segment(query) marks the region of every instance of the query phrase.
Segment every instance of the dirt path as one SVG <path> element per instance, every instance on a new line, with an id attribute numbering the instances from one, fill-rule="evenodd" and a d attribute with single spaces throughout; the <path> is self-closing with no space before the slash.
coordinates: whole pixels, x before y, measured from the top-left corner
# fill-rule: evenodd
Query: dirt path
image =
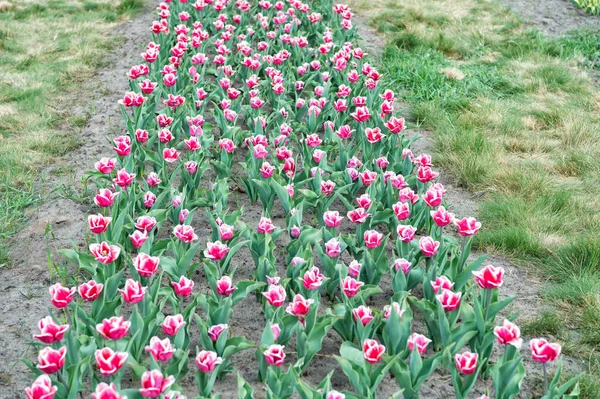
<path id="1" fill-rule="evenodd" d="M 31 375 L 19 358 L 32 355 L 29 345 L 38 320 L 49 314 L 48 287 L 49 270 L 46 251 L 72 247 L 72 242 L 79 245 L 83 242 L 83 232 L 87 231 L 87 217 L 92 203 L 82 203 L 65 198 L 57 190 L 44 204 L 30 214 L 28 223 L 11 244 L 11 267 L 0 269 L 0 312 L 3 318 L 0 328 L 3 349 L 0 353 L 0 398 L 23 398 L 23 388 L 31 383 Z M 121 24 L 114 30 L 114 37 L 123 39 L 116 50 L 107 55 L 108 66 L 97 74 L 81 92 L 81 106 L 76 112 L 91 112 L 90 118 L 80 137 L 83 145 L 77 150 L 68 154 L 68 158 L 52 166 L 45 171 L 44 191 L 50 192 L 63 184 L 81 191 L 81 178 L 86 170 L 91 170 L 94 161 L 111 152 L 109 138 L 125 130 L 120 124 L 122 119 L 117 102 L 128 88 L 127 73 L 130 67 L 141 60 L 142 45 L 150 39 L 149 26 L 153 18 L 152 11 L 157 2 L 151 1 L 137 17 Z M 45 239 L 46 226 L 51 226 L 54 239 Z"/>

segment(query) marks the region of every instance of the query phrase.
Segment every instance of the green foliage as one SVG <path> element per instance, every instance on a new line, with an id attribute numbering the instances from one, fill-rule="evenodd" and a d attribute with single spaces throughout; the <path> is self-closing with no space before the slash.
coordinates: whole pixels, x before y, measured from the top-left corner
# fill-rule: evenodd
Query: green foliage
<path id="1" fill-rule="evenodd" d="M 596 15 L 600 14 L 600 0 L 572 0 L 577 6 L 583 9 L 588 13 L 592 15 Z"/>

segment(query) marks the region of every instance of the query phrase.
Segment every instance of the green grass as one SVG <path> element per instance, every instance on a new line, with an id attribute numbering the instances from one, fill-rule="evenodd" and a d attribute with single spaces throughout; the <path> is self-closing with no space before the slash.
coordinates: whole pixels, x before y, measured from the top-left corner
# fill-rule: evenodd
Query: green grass
<path id="1" fill-rule="evenodd" d="M 574 354 L 589 361 L 590 372 L 600 374 L 599 362 L 588 360 L 600 350 L 600 335 L 594 327 L 600 320 L 598 293 L 600 289 L 600 187 L 600 92 L 585 73 L 600 68 L 600 31 L 573 31 L 554 39 L 526 26 L 509 10 L 490 1 L 482 0 L 404 0 L 383 3 L 380 9 L 362 4 L 361 13 L 370 15 L 372 23 L 388 41 L 383 56 L 383 69 L 390 85 L 410 107 L 410 115 L 420 126 L 433 132 L 435 143 L 435 164 L 451 172 L 461 186 L 484 194 L 479 214 L 485 228 L 476 237 L 477 247 L 488 252 L 507 255 L 517 263 L 537 266 L 540 276 L 548 282 L 543 291 L 556 316 L 545 313 L 527 326 L 530 331 L 555 335 L 580 349 Z M 569 332 L 558 327 L 569 325 Z"/>
<path id="2" fill-rule="evenodd" d="M 86 115 L 73 115 L 70 111 L 88 96 L 81 87 L 94 76 L 94 72 L 102 66 L 105 53 L 111 49 L 115 41 L 109 34 L 115 23 L 141 9 L 144 3 L 140 0 L 124 0 L 120 2 L 90 1 L 41 0 L 35 3 L 12 2 L 0 12 L 0 252 L 0 267 L 8 261 L 7 241 L 17 231 L 24 221 L 27 208 L 41 201 L 38 182 L 42 168 L 81 145 L 77 138 L 77 131 L 86 125 L 87 119 Z"/>
<path id="3" fill-rule="evenodd" d="M 583 9 L 588 13 L 592 15 L 596 15 L 600 14 L 600 0 L 572 0 L 574 4 Z"/>

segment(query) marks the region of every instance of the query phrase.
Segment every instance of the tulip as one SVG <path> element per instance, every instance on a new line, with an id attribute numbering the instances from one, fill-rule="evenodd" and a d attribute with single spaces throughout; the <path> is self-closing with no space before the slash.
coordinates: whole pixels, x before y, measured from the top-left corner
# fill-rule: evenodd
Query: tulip
<path id="1" fill-rule="evenodd" d="M 233 238 L 234 232 L 234 227 L 226 224 L 223 224 L 219 226 L 219 233 L 221 240 L 226 241 L 227 241 Z"/>
<path id="2" fill-rule="evenodd" d="M 386 349 L 385 346 L 380 344 L 376 341 L 372 339 L 366 339 L 363 343 L 363 354 L 366 361 L 372 364 L 374 364 L 380 361 Z"/>
<path id="3" fill-rule="evenodd" d="M 520 331 L 519 327 L 515 324 L 506 319 L 503 322 L 502 326 L 496 326 L 494 329 L 494 334 L 497 338 L 498 343 L 502 345 L 512 345 L 518 349 L 522 346 L 522 340 L 520 337 Z"/>
<path id="4" fill-rule="evenodd" d="M 433 238 L 429 237 L 422 237 L 419 241 L 419 247 L 424 256 L 428 257 L 432 257 L 437 254 L 438 250 L 440 246 L 440 242 L 433 240 Z"/>
<path id="5" fill-rule="evenodd" d="M 269 365 L 273 365 L 274 366 L 279 367 L 283 365 L 286 356 L 284 352 L 284 345 L 272 344 L 264 352 L 265 359 Z"/>
<path id="6" fill-rule="evenodd" d="M 106 217 L 101 214 L 95 215 L 88 215 L 88 222 L 90 230 L 93 234 L 100 234 L 106 231 L 112 219 L 111 217 Z"/>
<path id="7" fill-rule="evenodd" d="M 557 359 L 561 352 L 561 345 L 557 343 L 549 343 L 546 339 L 541 338 L 537 339 L 532 339 L 530 342 L 530 346 L 532 357 L 535 362 L 543 364 L 553 361 Z"/>
<path id="8" fill-rule="evenodd" d="M 349 276 L 346 276 L 342 281 L 342 289 L 345 295 L 350 298 L 355 297 L 361 287 L 366 283 L 359 281 L 358 281 L 353 278 Z"/>
<path id="9" fill-rule="evenodd" d="M 225 258 L 230 249 L 227 245 L 220 242 L 220 241 L 213 242 L 207 242 L 207 248 L 204 252 L 204 256 L 209 259 L 216 262 L 221 260 Z"/>
<path id="10" fill-rule="evenodd" d="M 279 324 L 275 323 L 270 323 L 270 328 L 273 336 L 273 340 L 275 341 L 279 338 L 281 331 Z"/>
<path id="11" fill-rule="evenodd" d="M 328 257 L 335 258 L 339 256 L 341 252 L 341 247 L 340 243 L 336 238 L 332 238 L 326 243 L 325 244 L 325 251 Z"/>
<path id="12" fill-rule="evenodd" d="M 409 218 L 410 216 L 410 207 L 408 203 L 405 203 L 399 202 L 392 205 L 392 209 L 398 220 L 405 220 Z"/>
<path id="13" fill-rule="evenodd" d="M 362 266 L 362 265 L 355 260 L 353 260 L 348 266 L 348 273 L 351 277 L 355 278 L 359 277 Z"/>
<path id="14" fill-rule="evenodd" d="M 81 297 L 84 301 L 88 301 L 90 302 L 96 300 L 100 295 L 103 289 L 104 285 L 93 280 L 89 280 L 91 281 L 81 284 L 78 288 L 78 292 Z"/>
<path id="15" fill-rule="evenodd" d="M 278 307 L 283 305 L 286 298 L 285 288 L 279 285 L 269 285 L 267 291 L 261 294 L 266 298 L 268 303 L 272 306 Z"/>
<path id="16" fill-rule="evenodd" d="M 113 184 L 114 183 L 120 187 L 123 188 L 130 186 L 136 176 L 136 174 L 130 174 L 126 169 L 122 169 L 116 172 L 116 176 L 113 180 Z"/>
<path id="17" fill-rule="evenodd" d="M 373 318 L 373 316 L 372 312 L 370 308 L 363 305 L 362 305 L 357 308 L 354 308 L 352 311 L 353 316 L 355 320 L 355 321 L 359 321 L 361 322 L 363 326 L 365 326 L 371 322 Z"/>
<path id="18" fill-rule="evenodd" d="M 347 215 L 350 220 L 351 221 L 356 224 L 361 224 L 365 222 L 368 217 L 372 216 L 371 214 L 367 213 L 365 208 L 358 208 L 348 212 Z"/>
<path id="19" fill-rule="evenodd" d="M 162 373 L 157 369 L 152 370 L 144 372 L 141 378 L 142 387 L 139 391 L 142 396 L 148 398 L 154 398 L 159 396 L 163 393 L 167 391 L 170 386 L 176 381 L 174 376 L 163 377 Z"/>
<path id="20" fill-rule="evenodd" d="M 145 208 L 152 208 L 157 199 L 156 195 L 149 191 L 144 194 L 143 200 Z"/>
<path id="21" fill-rule="evenodd" d="M 52 380 L 46 374 L 42 374 L 36 378 L 31 387 L 25 388 L 25 393 L 28 399 L 53 399 L 56 393 L 58 388 L 52 385 Z"/>
<path id="22" fill-rule="evenodd" d="M 64 337 L 65 332 L 69 329 L 69 325 L 60 325 L 54 321 L 54 319 L 50 316 L 41 319 L 38 324 L 39 334 L 33 335 L 33 337 L 46 344 L 50 344 L 61 341 Z"/>
<path id="23" fill-rule="evenodd" d="M 161 362 L 165 362 L 171 359 L 176 350 L 172 345 L 169 338 L 166 338 L 162 340 L 159 337 L 155 336 L 151 338 L 149 345 L 145 347 L 145 351 L 149 352 L 154 359 L 155 360 Z"/>
<path id="24" fill-rule="evenodd" d="M 326 181 L 322 181 L 321 184 L 321 193 L 327 196 L 331 196 L 332 195 L 335 188 L 335 182 L 331 181 L 332 180 L 328 180 Z"/>
<path id="25" fill-rule="evenodd" d="M 448 289 L 442 289 L 441 294 L 435 296 L 442 306 L 445 311 L 452 311 L 457 310 L 460 304 L 462 293 L 455 293 Z"/>
<path id="26" fill-rule="evenodd" d="M 270 219 L 263 217 L 261 217 L 261 218 L 258 225 L 257 231 L 261 234 L 265 234 L 273 232 L 273 231 L 278 228 L 272 223 Z"/>
<path id="27" fill-rule="evenodd" d="M 116 158 L 110 158 L 104 157 L 94 164 L 95 168 L 98 172 L 105 174 L 109 174 L 114 170 L 116 162 Z"/>
<path id="28" fill-rule="evenodd" d="M 417 180 L 422 183 L 426 183 L 435 180 L 439 175 L 439 173 L 432 171 L 432 169 L 428 166 L 421 166 L 417 171 Z"/>
<path id="29" fill-rule="evenodd" d="M 139 248 L 142 247 L 145 242 L 148 238 L 148 236 L 146 232 L 140 232 L 139 230 L 135 230 L 133 234 L 129 235 L 130 239 L 132 243 L 135 248 Z"/>
<path id="30" fill-rule="evenodd" d="M 110 385 L 102 382 L 96 386 L 95 392 L 91 395 L 93 399 L 127 399 L 127 396 L 120 396 L 117 391 L 115 384 L 111 383 Z"/>
<path id="31" fill-rule="evenodd" d="M 483 289 L 491 289 L 498 288 L 503 285 L 503 281 L 504 269 L 501 267 L 495 267 L 491 265 L 488 265 L 481 270 L 472 272 L 475 277 L 477 281 L 479 286 Z"/>
<path id="32" fill-rule="evenodd" d="M 365 186 L 368 186 L 375 182 L 375 181 L 377 177 L 377 172 L 371 171 L 367 169 L 360 173 L 360 177 L 362 182 Z"/>
<path id="33" fill-rule="evenodd" d="M 227 297 L 231 295 L 237 288 L 232 282 L 231 278 L 228 276 L 222 276 L 216 283 L 216 291 L 218 295 Z"/>
<path id="34" fill-rule="evenodd" d="M 343 217 L 339 215 L 339 211 L 326 211 L 323 216 L 323 219 L 327 227 L 332 228 L 338 227 L 343 219 Z"/>
<path id="35" fill-rule="evenodd" d="M 134 267 L 141 277 L 150 277 L 155 274 L 158 268 L 160 257 L 153 257 L 147 254 L 143 253 L 139 253 L 133 260 Z"/>
<path id="36" fill-rule="evenodd" d="M 65 308 L 73 300 L 76 289 L 75 287 L 69 288 L 64 287 L 59 282 L 49 287 L 49 292 L 51 297 L 51 301 L 54 306 L 58 308 Z"/>
<path id="37" fill-rule="evenodd" d="M 394 261 L 394 265 L 393 265 L 395 272 L 397 272 L 401 270 L 404 274 L 408 274 L 410 271 L 412 266 L 411 262 L 403 258 L 399 258 Z"/>
<path id="38" fill-rule="evenodd" d="M 46 374 L 53 374 L 57 372 L 64 367 L 67 350 L 67 347 L 64 346 L 57 350 L 50 347 L 45 347 L 39 352 L 38 359 L 38 369 Z"/>
<path id="39" fill-rule="evenodd" d="M 458 233 L 462 236 L 473 236 L 478 232 L 481 227 L 481 223 L 477 221 L 472 217 L 467 217 L 460 220 L 455 220 L 454 223 L 458 230 Z"/>
<path id="40" fill-rule="evenodd" d="M 397 118 L 392 116 L 385 125 L 390 131 L 392 134 L 396 134 L 401 133 L 404 128 L 405 124 L 405 122 L 404 118 Z"/>
<path id="41" fill-rule="evenodd" d="M 208 334 L 212 341 L 216 342 L 222 333 L 228 329 L 228 325 L 226 324 L 220 324 L 212 326 L 208 329 Z"/>
<path id="42" fill-rule="evenodd" d="M 415 236 L 416 230 L 412 225 L 398 225 L 397 227 L 397 231 L 398 239 L 399 239 L 403 242 L 407 243 L 413 240 Z"/>
<path id="43" fill-rule="evenodd" d="M 198 353 L 196 360 L 196 364 L 200 372 L 205 373 L 209 373 L 215 370 L 216 366 L 222 363 L 222 358 L 218 357 L 217 353 L 212 351 L 203 350 Z"/>
<path id="44" fill-rule="evenodd" d="M 125 321 L 123 316 L 114 316 L 109 319 L 104 319 L 101 324 L 97 324 L 96 329 L 106 340 L 118 340 L 126 336 L 128 332 L 131 325 L 131 321 Z"/>
<path id="45" fill-rule="evenodd" d="M 405 309 L 401 309 L 400 305 L 398 302 L 394 302 L 390 305 L 385 305 L 383 309 L 384 313 L 384 319 L 389 320 L 392 310 L 396 312 L 401 319 L 404 313 L 405 313 Z"/>
<path id="46" fill-rule="evenodd" d="M 374 230 L 369 230 L 364 232 L 364 236 L 365 246 L 369 249 L 377 248 L 381 245 L 383 237 L 383 234 L 380 233 Z"/>
<path id="47" fill-rule="evenodd" d="M 306 272 L 303 279 L 302 278 L 304 288 L 308 290 L 315 290 L 319 288 L 324 280 L 324 276 L 317 267 L 314 266 Z"/>
<path id="48" fill-rule="evenodd" d="M 183 317 L 180 313 L 176 315 L 172 316 L 171 315 L 166 317 L 161 325 L 161 327 L 166 334 L 171 336 L 175 336 L 178 332 L 186 323 L 183 319 Z"/>
<path id="49" fill-rule="evenodd" d="M 119 194 L 118 192 L 114 192 L 114 193 L 108 189 L 100 189 L 94 198 L 94 200 L 95 204 L 100 207 L 108 207 L 113 205 L 114 201 L 114 200 Z"/>
<path id="50" fill-rule="evenodd" d="M 368 142 L 372 144 L 378 143 L 385 135 L 381 133 L 381 132 L 380 128 L 376 127 L 377 128 L 366 128 L 365 131 L 365 135 L 367 139 Z"/>
<path id="51" fill-rule="evenodd" d="M 175 226 L 173 233 L 180 240 L 185 243 L 190 243 L 193 241 L 198 240 L 198 236 L 196 235 L 192 226 L 180 224 L 180 225 Z"/>
<path id="52" fill-rule="evenodd" d="M 125 302 L 135 304 L 143 300 L 147 287 L 142 287 L 140 282 L 136 281 L 132 279 L 128 279 L 125 284 L 124 289 L 119 289 Z"/>
<path id="53" fill-rule="evenodd" d="M 101 244 L 96 243 L 90 244 L 89 249 L 92 254 L 98 262 L 108 265 L 118 258 L 121 250 L 119 246 L 115 245 L 110 245 L 105 242 L 99 243 Z"/>
<path id="54" fill-rule="evenodd" d="M 170 283 L 174 288 L 175 293 L 180 296 L 184 297 L 189 296 L 192 292 L 194 286 L 194 282 L 186 277 L 187 276 L 181 276 L 178 282 L 174 281 Z"/>
<path id="55" fill-rule="evenodd" d="M 442 290 L 451 290 L 454 285 L 455 284 L 451 281 L 445 276 L 438 276 L 435 281 L 430 281 L 430 283 L 435 293 L 437 294 Z"/>
<path id="56" fill-rule="evenodd" d="M 430 214 L 433 220 L 439 227 L 443 227 L 448 225 L 454 221 L 454 214 L 446 211 L 446 210 L 443 206 L 439 206 L 437 210 L 430 211 Z"/>
<path id="57" fill-rule="evenodd" d="M 314 303 L 314 299 L 308 299 L 304 298 L 301 294 L 296 294 L 294 297 L 292 302 L 288 304 L 287 309 L 286 307 L 286 312 L 298 318 L 302 322 L 304 318 L 310 311 L 310 305 Z"/>
<path id="58" fill-rule="evenodd" d="M 337 391 L 333 390 L 328 392 L 326 398 L 324 399 L 345 399 L 346 397 L 345 395 Z"/>
<path id="59" fill-rule="evenodd" d="M 432 341 L 428 338 L 423 335 L 416 333 L 410 335 L 407 341 L 408 348 L 412 352 L 416 346 L 419 354 L 423 355 L 426 351 L 428 346 Z"/>
<path id="60" fill-rule="evenodd" d="M 477 368 L 478 357 L 478 353 L 464 352 L 465 353 L 455 355 L 455 364 L 458 371 L 462 374 L 469 375 L 474 374 Z"/>
<path id="61" fill-rule="evenodd" d="M 98 369 L 103 376 L 111 376 L 115 374 L 120 370 L 127 360 L 128 354 L 127 352 L 117 352 L 112 350 L 111 348 L 106 347 L 95 351 L 95 355 L 96 365 Z"/>
<path id="62" fill-rule="evenodd" d="M 143 232 L 148 232 L 152 231 L 157 224 L 157 220 L 153 217 L 149 216 L 141 216 L 139 217 L 138 217 L 135 224 L 135 228 Z"/>

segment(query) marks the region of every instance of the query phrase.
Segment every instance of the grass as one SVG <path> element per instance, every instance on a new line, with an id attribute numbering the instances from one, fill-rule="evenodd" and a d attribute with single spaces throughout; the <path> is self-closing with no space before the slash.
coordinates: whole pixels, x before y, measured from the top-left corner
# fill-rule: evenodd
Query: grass
<path id="1" fill-rule="evenodd" d="M 120 2 L 92 1 L 41 0 L 37 2 L 4 2 L 0 11 L 0 266 L 5 265 L 8 259 L 6 244 L 8 238 L 17 231 L 25 219 L 26 209 L 42 200 L 39 181 L 42 168 L 80 145 L 76 134 L 87 122 L 87 115 L 76 115 L 71 111 L 82 104 L 77 100 L 86 96 L 81 86 L 94 76 L 94 72 L 103 65 L 104 54 L 111 49 L 114 42 L 109 33 L 119 20 L 130 16 L 144 5 L 141 0 L 124 0 Z"/>
<path id="2" fill-rule="evenodd" d="M 592 15 L 596 15 L 600 14 L 600 0 L 572 0 L 574 4 L 583 9 L 588 13 Z"/>
<path id="3" fill-rule="evenodd" d="M 405 0 L 380 3 L 378 8 L 364 2 L 350 4 L 371 17 L 371 23 L 388 39 L 383 58 L 384 71 L 391 85 L 410 106 L 411 118 L 434 134 L 437 165 L 450 171 L 461 185 L 475 192 L 485 193 L 478 213 L 485 227 L 477 237 L 477 247 L 488 252 L 506 255 L 518 263 L 536 265 L 542 277 L 548 281 L 543 293 L 559 316 L 543 314 L 528 327 L 530 331 L 545 332 L 565 339 L 573 349 L 571 353 L 589 361 L 591 379 L 600 385 L 600 363 L 596 360 L 600 342 L 597 325 L 600 320 L 600 184 L 600 89 L 591 82 L 588 73 L 600 68 L 600 31 L 574 31 L 558 38 L 550 38 L 522 23 L 512 12 L 497 4 L 486 0 Z"/>

